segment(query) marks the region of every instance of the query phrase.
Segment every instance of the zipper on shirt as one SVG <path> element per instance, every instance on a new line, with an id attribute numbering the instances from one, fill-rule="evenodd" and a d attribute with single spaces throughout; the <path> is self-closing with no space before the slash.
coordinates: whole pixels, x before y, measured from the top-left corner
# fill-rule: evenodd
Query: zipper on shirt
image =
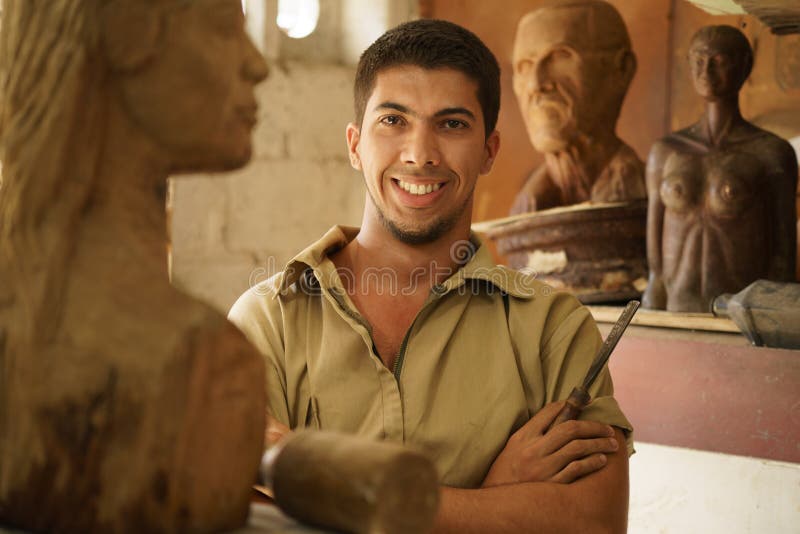
<path id="1" fill-rule="evenodd" d="M 429 305 L 443 295 L 442 291 L 436 289 L 442 286 L 437 285 L 432 288 L 431 294 L 412 322 L 401 344 L 400 350 L 394 363 L 392 372 L 397 382 L 399 382 L 405 355 L 409 339 L 412 331 L 418 319 Z"/>
<path id="2" fill-rule="evenodd" d="M 408 330 L 401 344 L 400 350 L 394 363 L 392 372 L 397 382 L 399 382 L 400 378 L 400 374 L 402 370 L 402 366 L 409 338 L 412 330 L 416 322 L 416 318 L 415 318 Z M 419 313 L 423 312 L 421 309 Z M 418 313 L 417 317 L 420 315 Z"/>

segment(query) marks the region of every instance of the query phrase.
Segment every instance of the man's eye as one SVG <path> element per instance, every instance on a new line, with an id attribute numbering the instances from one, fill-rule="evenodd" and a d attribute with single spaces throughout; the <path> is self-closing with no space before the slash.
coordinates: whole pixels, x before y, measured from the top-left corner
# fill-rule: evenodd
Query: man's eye
<path id="1" fill-rule="evenodd" d="M 380 119 L 381 124 L 392 125 L 397 125 L 401 124 L 402 120 L 402 118 L 396 115 L 390 115 L 384 117 Z"/>
<path id="2" fill-rule="evenodd" d="M 448 129 L 459 129 L 468 128 L 468 124 L 463 121 L 455 119 L 448 119 L 443 122 L 443 126 Z"/>

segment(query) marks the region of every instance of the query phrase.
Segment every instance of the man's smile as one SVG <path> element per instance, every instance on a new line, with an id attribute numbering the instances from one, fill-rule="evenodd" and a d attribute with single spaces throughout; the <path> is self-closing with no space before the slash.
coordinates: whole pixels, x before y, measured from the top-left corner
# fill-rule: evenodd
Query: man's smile
<path id="1" fill-rule="evenodd" d="M 402 204 L 409 207 L 420 208 L 431 206 L 444 193 L 448 182 L 436 181 L 423 181 L 419 180 L 414 182 L 402 180 L 398 178 L 391 178 L 392 188 Z"/>
<path id="2" fill-rule="evenodd" d="M 420 184 L 404 181 L 397 178 L 392 178 L 393 182 L 401 188 L 413 195 L 425 195 L 439 190 L 444 184 L 444 182 L 426 183 L 420 183 Z"/>

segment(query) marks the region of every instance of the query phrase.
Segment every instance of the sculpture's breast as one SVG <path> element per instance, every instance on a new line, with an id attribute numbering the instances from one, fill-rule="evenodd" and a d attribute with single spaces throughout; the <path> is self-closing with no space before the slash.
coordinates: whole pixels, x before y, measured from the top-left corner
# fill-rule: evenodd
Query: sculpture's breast
<path id="1" fill-rule="evenodd" d="M 713 153 L 706 158 L 705 164 L 706 172 L 706 211 L 717 218 L 726 219 L 734 219 L 742 216 L 755 201 L 759 193 L 756 186 L 758 179 L 764 175 L 761 163 L 755 157 L 743 152 L 732 152 L 730 153 Z"/>
<path id="2" fill-rule="evenodd" d="M 668 210 L 679 213 L 685 213 L 694 209 L 698 206 L 704 180 L 702 173 L 702 161 L 700 157 L 690 154 L 674 153 L 666 160 L 663 177 L 660 188 L 660 194 L 663 204 Z"/>
<path id="3" fill-rule="evenodd" d="M 693 211 L 701 211 L 703 215 L 718 219 L 736 219 L 752 206 L 758 195 L 757 182 L 764 173 L 763 165 L 756 157 L 744 152 L 729 152 L 713 151 L 706 154 L 673 153 L 667 160 L 664 167 L 664 177 L 660 186 L 660 195 L 663 203 L 667 210 L 680 214 L 684 214 Z"/>

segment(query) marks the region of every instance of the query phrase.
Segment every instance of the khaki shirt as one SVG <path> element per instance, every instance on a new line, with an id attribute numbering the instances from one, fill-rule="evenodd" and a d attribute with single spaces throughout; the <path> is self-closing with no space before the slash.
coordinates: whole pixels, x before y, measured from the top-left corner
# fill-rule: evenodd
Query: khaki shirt
<path id="1" fill-rule="evenodd" d="M 334 227 L 321 239 L 295 257 L 282 272 L 250 289 L 233 305 L 229 317 L 266 357 L 269 409 L 275 417 L 292 428 L 305 427 L 335 430 L 411 444 L 427 453 L 438 468 L 442 484 L 458 487 L 478 487 L 511 434 L 548 402 L 566 398 L 574 386 L 582 382 L 602 339 L 588 310 L 569 294 L 557 293 L 528 275 L 494 264 L 489 253 L 474 236 L 467 245 L 477 249 L 466 265 L 433 290 L 406 335 L 394 370 L 388 369 L 374 351 L 369 326 L 353 305 L 329 256 L 356 236 L 358 229 Z M 611 377 L 605 368 L 590 390 L 593 400 L 580 417 L 624 428 L 632 452 L 631 426 L 614 400 Z"/>

